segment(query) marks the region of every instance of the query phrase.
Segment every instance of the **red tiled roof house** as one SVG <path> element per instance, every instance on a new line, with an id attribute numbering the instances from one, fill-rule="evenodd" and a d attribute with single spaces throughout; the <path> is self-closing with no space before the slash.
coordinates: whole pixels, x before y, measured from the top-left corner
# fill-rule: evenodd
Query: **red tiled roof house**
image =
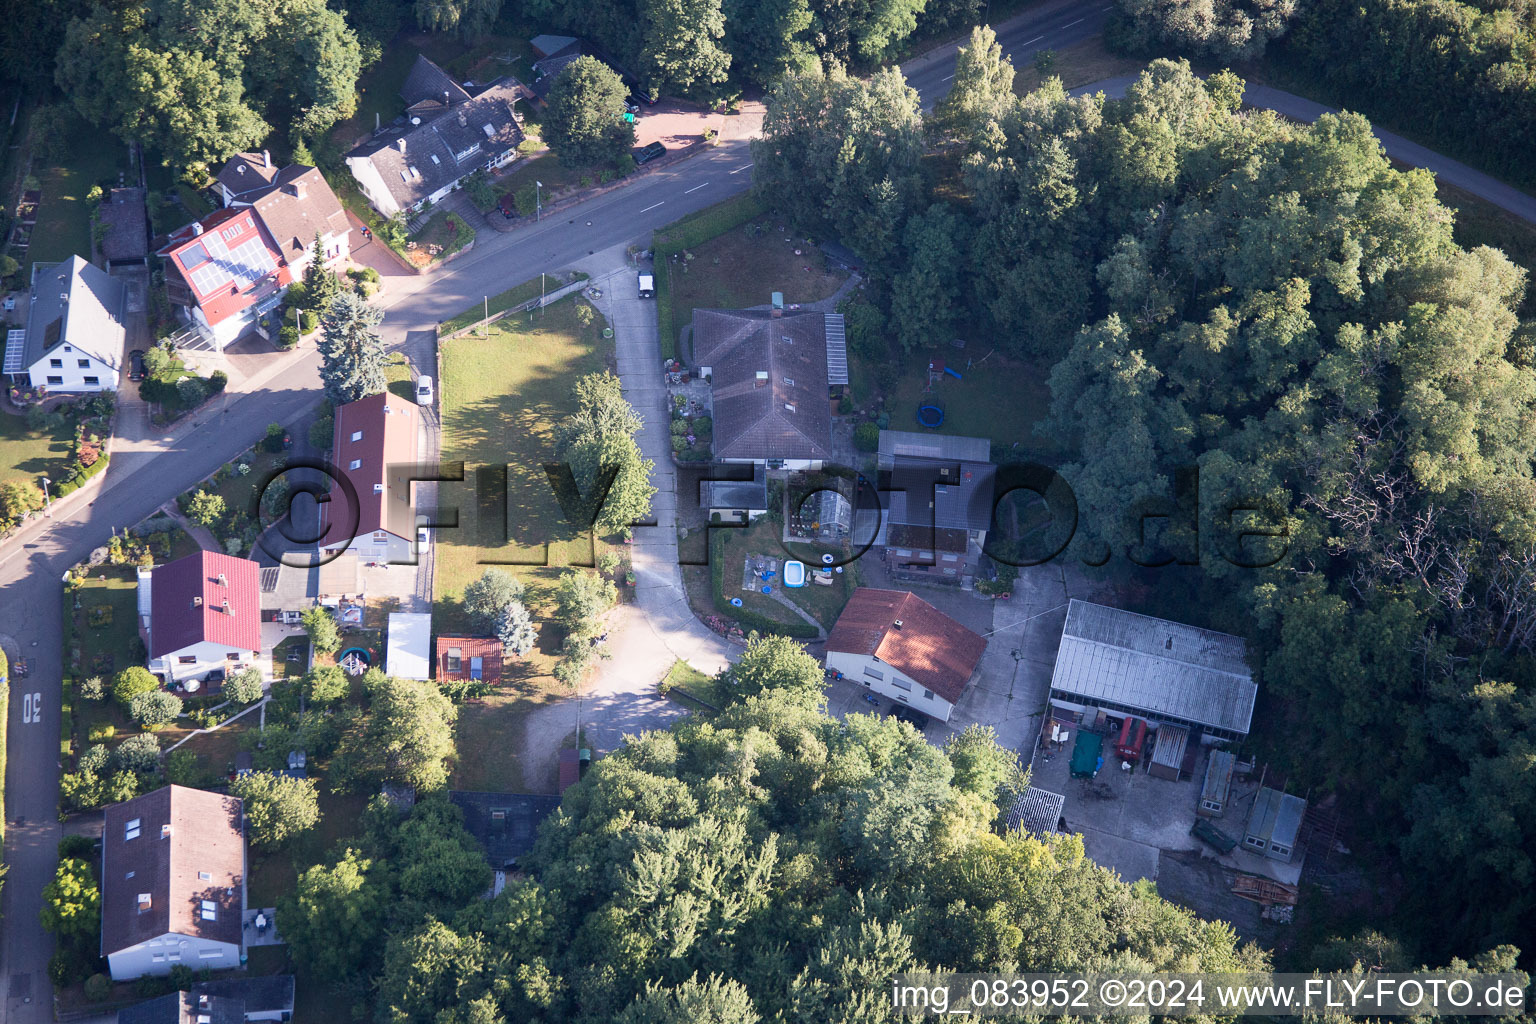
<path id="1" fill-rule="evenodd" d="M 451 680 L 482 681 L 491 686 L 500 685 L 503 667 L 503 649 L 499 638 L 460 636 L 438 636 L 435 644 L 437 681 L 441 682 Z"/>
<path id="2" fill-rule="evenodd" d="M 410 475 L 418 454 L 419 409 L 414 403 L 385 391 L 335 409 L 332 460 L 350 484 L 356 500 L 354 505 L 343 488 L 334 485 L 329 498 L 322 506 L 326 531 L 321 543 L 326 553 L 352 552 L 362 560 L 404 564 L 414 562 L 415 523 L 411 498 Z"/>
<path id="3" fill-rule="evenodd" d="M 826 665 L 873 691 L 943 721 L 947 721 L 975 671 L 987 644 L 984 638 L 910 592 L 859 587 L 845 607 L 826 642 Z"/>
<path id="4" fill-rule="evenodd" d="M 230 674 L 252 665 L 262 667 L 259 583 L 259 567 L 254 561 L 205 550 L 140 574 L 140 587 L 148 585 L 150 592 L 147 603 L 140 594 L 140 608 L 150 608 L 145 628 L 150 670 L 163 675 L 167 683 L 201 680 L 216 669 Z"/>
<path id="5" fill-rule="evenodd" d="M 222 209 L 173 233 L 158 254 L 164 259 L 167 296 L 173 304 L 183 307 L 191 326 L 219 351 L 252 329 L 269 338 L 275 331 L 261 328 L 260 319 L 278 306 L 293 278 L 293 272 L 255 211 L 250 206 Z"/>
<path id="6" fill-rule="evenodd" d="M 149 975 L 167 975 L 178 963 L 194 970 L 235 968 L 241 965 L 246 872 L 242 801 L 235 797 L 172 785 L 105 809 L 101 870 L 101 954 L 108 959 L 111 977 L 118 982 Z"/>

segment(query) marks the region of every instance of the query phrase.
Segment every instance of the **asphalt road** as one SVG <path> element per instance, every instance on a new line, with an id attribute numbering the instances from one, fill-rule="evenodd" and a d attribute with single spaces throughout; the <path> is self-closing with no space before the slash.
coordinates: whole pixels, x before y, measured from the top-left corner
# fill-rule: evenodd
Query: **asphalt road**
<path id="1" fill-rule="evenodd" d="M 317 354 L 311 349 L 271 357 L 281 372 L 249 392 L 236 394 L 178 427 L 159 451 L 124 452 L 114 457 L 100 488 L 54 503 L 54 518 L 35 521 L 0 549 L 0 644 L 33 662 L 30 677 L 12 682 L 10 702 L 6 858 L 10 868 L 4 889 L 0 953 L 4 974 L 0 1021 L 41 1024 L 53 1019 L 46 967 L 53 941 L 39 926 L 40 890 L 53 878 L 60 828 L 56 818 L 59 753 L 62 608 L 60 575 L 119 530 L 132 525 L 260 439 L 268 422 L 298 423 L 318 400 Z M 433 327 L 488 296 L 617 244 L 644 244 L 653 230 L 747 189 L 752 173 L 748 144 L 739 140 L 639 178 L 632 183 L 511 233 L 482 232 L 474 250 L 429 276 L 391 278 L 379 304 L 388 312 L 381 331 L 389 348 L 405 352 L 420 370 L 433 364 Z M 1049 0 L 997 29 L 1004 50 L 1019 65 L 1043 48 L 1061 49 L 1099 32 L 1109 9 L 1103 4 Z M 1378 132 L 1389 156 L 1434 172 L 1535 224 L 1536 199 L 1388 133 Z M 956 47 L 949 44 L 903 67 L 927 107 L 948 92 Z M 1301 98 L 1253 87 L 1248 100 L 1310 121 L 1322 108 Z M 1117 80 L 1088 88 L 1124 89 Z M 24 695 L 39 694 L 35 707 Z"/>

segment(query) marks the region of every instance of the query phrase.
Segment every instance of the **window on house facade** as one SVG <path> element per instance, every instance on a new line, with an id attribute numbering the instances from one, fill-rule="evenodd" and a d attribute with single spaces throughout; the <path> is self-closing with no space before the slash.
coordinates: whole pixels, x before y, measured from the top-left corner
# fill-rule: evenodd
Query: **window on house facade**
<path id="1" fill-rule="evenodd" d="M 92 386 L 99 386 L 99 377 L 93 376 L 87 376 L 82 379 L 85 385 Z"/>
<path id="2" fill-rule="evenodd" d="M 217 920 L 217 906 L 213 901 L 203 900 L 201 903 L 201 919 L 209 921 L 213 921 Z"/>
<path id="3" fill-rule="evenodd" d="M 49 375 L 46 379 L 48 385 L 63 385 L 63 380 L 62 376 Z"/>
<path id="4" fill-rule="evenodd" d="M 210 959 L 223 958 L 223 949 L 214 949 L 204 949 L 199 951 L 199 958 L 205 960 Z"/>
<path id="5" fill-rule="evenodd" d="M 91 364 L 89 359 L 77 359 L 77 368 L 89 368 Z"/>
<path id="6" fill-rule="evenodd" d="M 196 655 L 183 655 L 178 658 L 178 662 L 181 664 L 196 664 L 197 660 Z"/>
<path id="7" fill-rule="evenodd" d="M 910 691 L 912 687 L 911 683 L 897 676 L 893 675 L 890 681 L 891 685 L 899 689 Z"/>
<path id="8" fill-rule="evenodd" d="M 51 368 L 62 368 L 63 363 L 61 358 L 51 358 L 49 364 Z"/>
<path id="9" fill-rule="evenodd" d="M 873 679 L 880 680 L 884 680 L 884 673 L 870 667 L 865 667 L 863 670 L 863 674 L 868 677 Z"/>
<path id="10" fill-rule="evenodd" d="M 926 700 L 934 700 L 934 695 L 933 691 L 924 688 L 923 693 L 923 698 Z"/>
<path id="11" fill-rule="evenodd" d="M 125 841 L 135 839 L 140 835 L 141 825 L 141 818 L 133 818 L 125 824 Z"/>

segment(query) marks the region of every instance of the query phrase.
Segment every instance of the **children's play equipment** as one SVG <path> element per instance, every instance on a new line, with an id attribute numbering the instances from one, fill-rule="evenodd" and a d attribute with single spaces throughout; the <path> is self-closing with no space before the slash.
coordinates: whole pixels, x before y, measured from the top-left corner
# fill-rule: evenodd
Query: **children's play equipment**
<path id="1" fill-rule="evenodd" d="M 940 426 L 944 420 L 944 412 L 941 407 L 930 404 L 922 404 L 917 411 L 917 421 L 921 426 L 932 429 Z"/>

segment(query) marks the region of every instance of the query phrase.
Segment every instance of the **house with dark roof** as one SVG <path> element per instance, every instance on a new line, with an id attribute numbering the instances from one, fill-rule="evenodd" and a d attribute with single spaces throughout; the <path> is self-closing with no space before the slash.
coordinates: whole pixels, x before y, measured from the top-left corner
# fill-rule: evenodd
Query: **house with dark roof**
<path id="1" fill-rule="evenodd" d="M 77 255 L 62 263 L 34 263 L 31 281 L 31 297 L 26 328 L 9 330 L 5 344 L 4 370 L 14 381 L 53 392 L 88 392 L 117 389 L 124 352 L 125 289 L 123 283 Z"/>
<path id="2" fill-rule="evenodd" d="M 769 468 L 816 469 L 834 460 L 831 435 L 832 414 L 828 385 L 827 315 L 817 311 L 768 309 L 729 310 L 695 309 L 693 316 L 693 354 L 701 376 L 710 381 L 713 419 L 713 454 L 716 461 L 730 463 L 765 463 Z"/>
<path id="3" fill-rule="evenodd" d="M 701 481 L 700 486 L 702 503 L 712 522 L 729 522 L 748 523 L 765 514 L 768 509 L 766 471 L 764 463 L 753 463 L 751 479 L 720 479 Z"/>
<path id="4" fill-rule="evenodd" d="M 905 704 L 931 717 L 947 721 L 976 670 L 986 646 L 986 639 L 910 592 L 868 588 L 856 589 L 826 640 L 826 666 L 892 700 Z"/>
<path id="5" fill-rule="evenodd" d="M 503 78 L 471 93 L 425 56 L 419 56 L 400 92 L 408 107 L 404 120 L 388 127 L 346 155 L 346 164 L 370 203 L 384 217 L 417 212 L 426 204 L 439 202 L 477 170 L 493 171 L 514 161 L 523 136 L 520 117 L 513 104 L 530 94 L 512 78 Z"/>
<path id="6" fill-rule="evenodd" d="M 180 991 L 120 1009 L 117 1015 L 117 1024 L 246 1024 L 243 1006 L 239 1001 L 186 991 Z"/>
<path id="7" fill-rule="evenodd" d="M 533 848 L 539 824 L 559 807 L 561 800 L 559 796 L 450 791 L 448 797 L 463 812 L 465 829 L 480 844 L 493 870 L 500 873 L 516 866 L 517 861 Z"/>
<path id="8" fill-rule="evenodd" d="M 440 682 L 450 680 L 483 682 L 492 686 L 500 685 L 503 669 L 503 648 L 499 638 L 452 635 L 435 637 L 436 679 Z"/>
<path id="9" fill-rule="evenodd" d="M 350 486 L 333 488 L 331 499 L 321 506 L 325 530 L 320 545 L 329 555 L 349 551 L 361 560 L 406 563 L 413 560 L 415 535 L 410 480 L 418 451 L 419 408 L 413 403 L 387 391 L 336 408 L 331 458 Z"/>
<path id="10" fill-rule="evenodd" d="M 890 572 L 898 579 L 958 585 L 976 575 L 992 518 L 996 467 L 990 461 L 990 442 L 985 439 L 887 430 L 881 431 L 877 459 L 879 486 L 884 502 L 881 528 L 873 544 L 882 551 Z"/>
<path id="11" fill-rule="evenodd" d="M 296 280 L 302 277 L 310 262 L 315 241 L 319 239 L 325 265 L 334 271 L 349 259 L 351 228 L 345 211 L 318 168 L 295 165 L 284 169 L 278 182 L 252 200 L 251 204 Z"/>
<path id="12" fill-rule="evenodd" d="M 292 974 L 252 976 L 247 974 L 227 976 L 197 983 L 190 992 L 197 997 L 205 996 L 237 1002 L 242 1006 L 244 1020 L 248 1022 L 273 1021 L 286 1021 L 292 1018 L 295 998 L 295 980 Z"/>
<path id="13" fill-rule="evenodd" d="M 192 988 L 119 1009 L 116 1024 L 244 1024 L 269 1021 L 280 1022 L 290 1020 L 294 1009 L 294 976 L 290 975 L 233 976 L 196 983 Z"/>
<path id="14" fill-rule="evenodd" d="M 231 157 L 216 175 L 215 181 L 224 207 L 249 205 L 259 196 L 274 186 L 282 169 L 272 162 L 269 151 L 264 150 L 259 153 L 252 152 L 238 153 Z"/>
<path id="15" fill-rule="evenodd" d="M 212 551 L 203 551 L 160 566 L 140 578 L 139 586 L 151 589 L 147 603 L 140 594 L 139 606 L 151 609 L 144 627 L 150 670 L 189 690 L 196 690 L 208 674 L 216 671 L 227 676 L 253 665 L 267 671 L 262 656 L 259 586 L 259 566 L 256 562 Z"/>
<path id="16" fill-rule="evenodd" d="M 173 233 L 158 254 L 164 261 L 167 295 L 172 304 L 181 308 L 187 321 L 215 350 L 221 350 L 252 329 L 266 338 L 273 332 L 261 325 L 262 318 L 278 306 L 294 277 L 292 269 L 252 207 L 239 206 L 219 210 Z"/>
<path id="17" fill-rule="evenodd" d="M 242 801 L 232 796 L 172 785 L 105 809 L 101 871 L 101 955 L 107 958 L 112 979 L 123 982 L 147 975 L 167 975 L 178 963 L 194 970 L 240 967 L 244 947 L 242 917 L 245 907 L 246 866 Z"/>

